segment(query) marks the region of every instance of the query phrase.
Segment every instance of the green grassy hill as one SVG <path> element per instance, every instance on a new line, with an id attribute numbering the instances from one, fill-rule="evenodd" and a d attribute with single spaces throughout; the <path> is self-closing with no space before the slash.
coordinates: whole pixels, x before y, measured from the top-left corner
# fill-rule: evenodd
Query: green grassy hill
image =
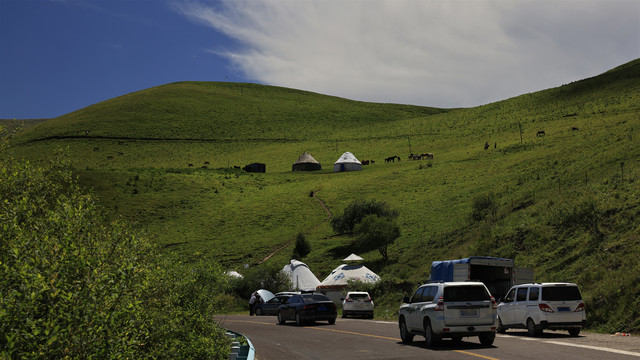
<path id="1" fill-rule="evenodd" d="M 132 220 L 167 251 L 181 252 L 186 259 L 205 256 L 241 272 L 245 264 L 254 265 L 271 255 L 268 261 L 284 265 L 289 259 L 297 233 L 304 233 L 313 250 L 304 260 L 321 280 L 352 251 L 349 238 L 333 235 L 328 215 L 312 192 L 334 213 L 339 213 L 356 198 L 382 200 L 398 211 L 402 235 L 389 250 L 390 259 L 385 263 L 376 251 L 364 254 L 366 265 L 384 276 L 411 281 L 425 280 L 432 261 L 471 256 L 496 256 L 514 258 L 518 266 L 534 267 L 537 281 L 574 281 L 582 286 L 592 324 L 603 330 L 640 329 L 640 222 L 640 155 L 638 129 L 640 125 L 640 60 L 635 60 L 601 75 L 559 87 L 473 108 L 439 109 L 405 105 L 365 103 L 289 89 L 251 84 L 188 82 L 170 84 L 121 96 L 36 125 L 11 136 L 12 151 L 22 158 L 43 159 L 56 147 L 67 147 L 76 172 L 82 183 L 94 190 L 109 213 Z M 359 158 L 377 161 L 360 172 L 332 173 L 333 162 L 346 150 Z M 324 170 L 312 173 L 291 173 L 291 166 L 305 150 L 321 162 Z M 497 210 L 480 221 L 472 219 L 473 201 L 482 195 L 496 202 Z M 233 168 L 255 162 L 266 163 L 267 173 L 252 174 Z M 434 160 L 408 161 L 408 153 L 434 152 Z M 402 162 L 384 163 L 385 157 L 400 155 Z"/>

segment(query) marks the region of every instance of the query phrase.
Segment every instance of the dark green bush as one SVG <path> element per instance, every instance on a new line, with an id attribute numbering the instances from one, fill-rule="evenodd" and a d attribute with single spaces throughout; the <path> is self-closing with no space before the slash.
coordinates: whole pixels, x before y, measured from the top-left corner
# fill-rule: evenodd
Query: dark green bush
<path id="1" fill-rule="evenodd" d="M 388 246 L 394 243 L 397 238 L 400 237 L 400 229 L 394 219 L 384 217 L 380 217 L 376 215 L 367 215 L 355 226 L 354 231 L 356 238 L 355 245 L 361 249 L 365 250 L 376 249 L 380 252 L 384 259 L 388 259 Z"/>
<path id="2" fill-rule="evenodd" d="M 497 220 L 497 215 L 498 205 L 495 198 L 496 198 L 495 194 L 491 193 L 476 196 L 473 200 L 472 205 L 472 213 L 471 215 L 474 220 L 479 221 L 483 220 L 488 217 L 493 220 Z"/>
<path id="3" fill-rule="evenodd" d="M 390 209 L 390 208 L 385 202 L 373 200 L 366 201 L 360 200 L 356 200 L 346 207 L 342 215 L 333 217 L 331 223 L 334 232 L 338 234 L 353 234 L 355 225 L 360 222 L 367 215 L 376 215 L 380 217 L 396 218 L 398 216 L 398 212 Z"/>
<path id="4" fill-rule="evenodd" d="M 292 258 L 297 259 L 301 259 L 308 255 L 311 251 L 311 249 L 310 245 L 306 239 L 306 238 L 303 233 L 299 233 L 296 238 L 296 241 L 295 246 L 292 253 Z"/>

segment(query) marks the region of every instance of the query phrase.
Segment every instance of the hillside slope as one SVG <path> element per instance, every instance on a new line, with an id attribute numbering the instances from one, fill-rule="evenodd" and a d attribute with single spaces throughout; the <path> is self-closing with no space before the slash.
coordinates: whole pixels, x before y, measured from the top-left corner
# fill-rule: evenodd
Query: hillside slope
<path id="1" fill-rule="evenodd" d="M 517 265 L 534 267 L 538 281 L 574 281 L 582 286 L 593 325 L 605 330 L 640 329 L 640 270 L 637 259 L 640 254 L 640 209 L 638 129 L 640 122 L 640 59 L 600 75 L 555 88 L 474 108 L 462 109 L 437 109 L 403 105 L 364 103 L 289 89 L 247 84 L 213 83 L 176 83 L 128 94 L 36 125 L 11 137 L 12 149 L 19 156 L 39 160 L 56 147 L 67 147 L 80 181 L 95 191 L 108 211 L 136 222 L 156 242 L 189 258 L 205 256 L 238 270 L 273 255 L 269 261 L 283 264 L 288 260 L 296 234 L 304 232 L 313 249 L 305 259 L 321 280 L 354 249 L 349 238 L 333 235 L 325 209 L 309 194 L 313 192 L 337 215 L 354 199 L 377 199 L 398 210 L 402 235 L 389 250 L 390 260 L 384 263 L 377 252 L 363 253 L 367 265 L 386 277 L 415 281 L 425 280 L 432 260 L 487 255 L 515 258 Z M 331 173 L 333 163 L 346 150 L 360 158 L 377 160 L 359 173 Z M 322 172 L 292 173 L 291 164 L 306 150 L 322 163 Z M 489 197 L 497 206 L 479 221 L 471 218 L 474 198 Z M 251 174 L 234 168 L 256 161 L 267 163 L 267 174 Z M 434 160 L 408 161 L 408 153 L 434 152 Z M 400 155 L 402 162 L 384 163 L 385 157 Z"/>

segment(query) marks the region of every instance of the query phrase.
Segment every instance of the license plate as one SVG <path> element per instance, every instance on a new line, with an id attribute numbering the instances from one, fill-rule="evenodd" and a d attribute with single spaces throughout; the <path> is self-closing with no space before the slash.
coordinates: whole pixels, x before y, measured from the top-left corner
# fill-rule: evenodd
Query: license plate
<path id="1" fill-rule="evenodd" d="M 318 307 L 318 310 L 321 311 L 325 311 L 328 309 L 325 307 Z"/>
<path id="2" fill-rule="evenodd" d="M 570 311 L 570 307 L 558 307 L 558 311 L 561 312 L 568 312 Z"/>
<path id="3" fill-rule="evenodd" d="M 478 310 L 474 309 L 461 309 L 460 312 L 460 316 L 463 317 L 477 317 L 478 315 Z"/>

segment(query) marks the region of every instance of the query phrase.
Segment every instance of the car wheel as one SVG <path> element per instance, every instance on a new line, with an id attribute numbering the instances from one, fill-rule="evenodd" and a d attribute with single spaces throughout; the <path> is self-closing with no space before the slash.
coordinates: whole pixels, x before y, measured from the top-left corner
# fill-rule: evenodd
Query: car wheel
<path id="1" fill-rule="evenodd" d="M 500 318 L 498 316 L 498 326 L 496 331 L 501 334 L 503 334 L 505 333 L 507 328 L 503 326 L 503 324 Z"/>
<path id="2" fill-rule="evenodd" d="M 429 348 L 436 346 L 439 342 L 441 338 L 440 336 L 435 334 L 433 331 L 429 320 L 427 319 L 424 324 L 424 335 L 426 343 L 426 346 Z"/>
<path id="3" fill-rule="evenodd" d="M 402 318 L 399 325 L 400 329 L 400 333 L 401 339 L 404 344 L 411 344 L 413 340 L 414 336 L 415 335 L 410 334 L 406 326 L 406 324 L 404 318 Z"/>
<path id="4" fill-rule="evenodd" d="M 330 318 L 328 321 L 328 322 L 330 325 L 334 325 L 336 321 L 336 318 Z"/>
<path id="5" fill-rule="evenodd" d="M 491 333 L 487 333 L 480 335 L 479 336 L 479 340 L 482 345 L 487 346 L 491 346 L 493 343 L 495 339 L 495 333 L 493 332 L 489 332 Z"/>
<path id="6" fill-rule="evenodd" d="M 299 313 L 296 313 L 295 317 L 295 321 L 297 326 L 301 326 L 302 324 L 302 319 L 300 317 Z"/>
<path id="7" fill-rule="evenodd" d="M 577 337 L 580 333 L 581 329 L 579 328 L 572 328 L 568 330 L 570 336 L 575 337 Z"/>
<path id="8" fill-rule="evenodd" d="M 255 314 L 258 316 L 262 316 L 263 314 L 263 312 L 261 308 L 257 308 L 255 311 Z"/>
<path id="9" fill-rule="evenodd" d="M 527 327 L 528 335 L 532 337 L 534 337 L 539 336 L 542 332 L 542 330 L 538 327 L 535 325 L 534 321 L 530 318 L 528 318 L 527 321 Z"/>
<path id="10" fill-rule="evenodd" d="M 278 323 L 282 325 L 283 323 L 284 325 L 286 321 L 283 317 L 280 311 L 277 314 Z"/>

